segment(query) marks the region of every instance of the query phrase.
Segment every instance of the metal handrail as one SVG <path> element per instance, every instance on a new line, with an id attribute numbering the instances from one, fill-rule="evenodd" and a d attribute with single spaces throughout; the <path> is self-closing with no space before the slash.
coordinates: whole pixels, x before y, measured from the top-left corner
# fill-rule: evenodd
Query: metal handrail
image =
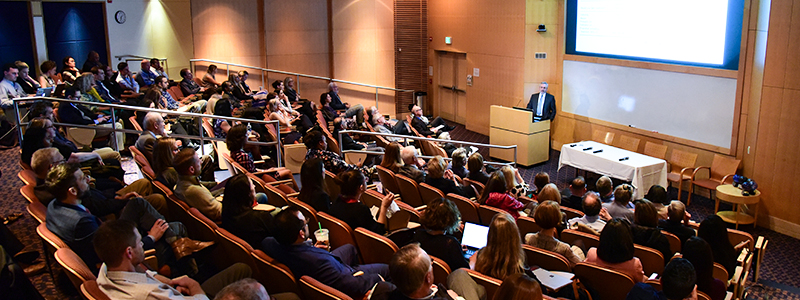
<path id="1" fill-rule="evenodd" d="M 170 137 L 197 138 L 203 146 L 205 140 L 214 141 L 225 141 L 225 139 L 207 136 L 209 137 L 204 136 L 205 129 L 202 125 L 202 118 L 207 118 L 222 119 L 247 123 L 266 124 L 275 126 L 276 132 L 280 132 L 279 120 L 256 120 L 197 113 L 185 112 L 135 106 L 107 103 L 89 102 L 85 101 L 48 97 L 26 97 L 13 99 L 17 127 L 20 143 L 23 141 L 24 137 L 22 130 L 23 126 L 30 122 L 22 122 L 19 111 L 19 103 L 24 102 L 40 100 L 45 100 L 94 106 L 110 107 L 112 120 L 116 120 L 116 113 L 113 108 L 128 110 L 150 112 L 156 112 L 171 115 L 197 117 L 200 136 L 189 135 L 171 134 Z M 276 160 L 278 167 L 282 167 L 281 152 L 282 144 L 278 135 L 276 142 L 248 142 L 249 144 L 264 145 L 276 145 L 278 148 Z M 109 128 L 101 128 L 105 131 L 112 131 L 112 134 L 117 132 L 130 133 L 143 133 L 144 131 L 125 129 L 118 129 L 113 126 Z M 54 125 L 74 127 L 76 128 L 99 129 L 97 126 L 84 125 L 54 122 Z M 114 142 L 113 148 L 118 151 L 117 146 Z M 205 149 L 201 146 L 202 153 L 205 154 Z"/>
<path id="2" fill-rule="evenodd" d="M 375 100 L 377 108 L 378 104 L 379 90 L 389 90 L 399 92 L 414 92 L 414 90 L 399 89 L 395 88 L 368 84 L 336 79 L 327 77 L 277 70 L 240 64 L 207 59 L 189 59 L 193 72 L 196 72 L 196 62 L 204 62 L 225 65 L 227 68 L 227 76 L 230 76 L 230 67 L 232 66 L 244 68 L 260 70 L 262 73 L 262 87 L 265 86 L 266 73 L 275 73 L 295 76 L 295 81 L 299 88 L 300 81 L 300 77 L 315 79 L 348 84 L 373 88 L 377 89 L 375 92 L 376 98 Z"/>
<path id="3" fill-rule="evenodd" d="M 146 59 L 151 60 L 149 59 L 155 58 L 159 60 L 162 64 L 162 66 L 165 72 L 169 75 L 168 70 L 168 66 L 167 57 L 163 58 L 144 56 L 140 55 L 126 54 L 121 54 L 123 55 L 118 55 L 114 56 L 118 61 L 122 61 L 124 57 L 126 63 L 133 60 Z"/>
<path id="4" fill-rule="evenodd" d="M 344 154 L 345 153 L 359 153 L 366 154 L 383 155 L 386 153 L 384 152 L 375 151 L 361 150 L 344 150 L 340 151 Z M 505 162 L 507 163 L 498 162 L 484 161 L 484 164 L 504 166 L 506 165 L 513 166 L 515 165 L 515 162 Z M 422 158 L 429 159 L 434 157 L 435 156 L 423 155 L 417 155 L 417 157 Z M 453 159 L 448 157 L 447 158 L 443 157 L 442 157 L 445 161 L 450 161 Z"/>

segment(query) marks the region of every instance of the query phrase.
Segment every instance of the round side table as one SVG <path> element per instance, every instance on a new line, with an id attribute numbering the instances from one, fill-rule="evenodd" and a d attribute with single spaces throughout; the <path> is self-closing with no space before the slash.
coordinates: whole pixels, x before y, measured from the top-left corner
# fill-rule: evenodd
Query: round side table
<path id="1" fill-rule="evenodd" d="M 746 196 L 742 195 L 742 190 L 730 184 L 716 186 L 716 194 L 715 213 L 726 222 L 735 224 L 735 228 L 738 229 L 738 224 L 755 224 L 757 221 L 760 196 L 760 191 L 756 190 L 754 195 Z M 749 205 L 752 204 L 756 204 L 755 217 L 748 214 L 740 210 L 740 205 Z M 720 201 L 733 204 L 734 208 L 733 211 L 719 211 L 719 207 Z"/>

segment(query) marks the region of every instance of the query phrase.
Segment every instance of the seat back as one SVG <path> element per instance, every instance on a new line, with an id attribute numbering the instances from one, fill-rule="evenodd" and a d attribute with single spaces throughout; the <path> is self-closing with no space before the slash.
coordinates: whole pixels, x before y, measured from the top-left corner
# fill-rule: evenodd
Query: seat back
<path id="1" fill-rule="evenodd" d="M 692 153 L 676 149 L 673 149 L 670 157 L 669 162 L 671 167 L 670 172 L 676 173 L 680 173 L 683 168 L 694 168 L 696 163 L 697 157 L 698 156 L 696 153 Z"/>
<path id="2" fill-rule="evenodd" d="M 613 143 L 614 139 L 615 133 L 611 132 L 607 132 L 596 129 L 593 132 L 592 136 L 592 140 L 598 142 L 610 145 Z"/>
<path id="3" fill-rule="evenodd" d="M 526 261 L 528 265 L 533 266 L 535 265 L 549 271 L 556 271 L 571 272 L 572 270 L 569 262 L 563 255 L 550 251 L 525 244 L 522 245 L 526 256 Z"/>
<path id="4" fill-rule="evenodd" d="M 388 227 L 390 231 L 393 231 L 400 228 L 405 227 L 410 227 L 408 222 L 414 222 L 418 223 L 421 216 L 421 212 L 415 208 L 401 201 L 397 201 L 395 202 L 401 210 L 393 215 L 388 221 L 389 223 Z M 399 225 L 395 225 L 395 221 L 392 220 L 395 219 L 395 215 L 403 215 L 400 213 L 406 213 L 408 217 L 407 216 L 407 221 L 405 226 L 399 227 Z"/>
<path id="5" fill-rule="evenodd" d="M 447 278 L 451 272 L 449 265 L 444 261 L 434 256 L 430 256 L 432 261 L 434 276 L 434 284 L 447 284 Z"/>
<path id="6" fill-rule="evenodd" d="M 478 204 L 465 197 L 451 193 L 446 195 L 447 198 L 455 203 L 461 214 L 461 219 L 465 222 L 469 222 L 477 224 L 481 224 L 480 217 L 478 211 Z"/>
<path id="7" fill-rule="evenodd" d="M 193 218 L 191 216 L 188 211 L 189 207 L 185 202 L 179 199 L 173 194 L 173 195 L 167 197 L 167 205 L 171 221 L 177 221 L 183 223 L 187 228 L 190 224 L 194 224 Z M 190 230 L 190 236 L 192 235 Z"/>
<path id="8" fill-rule="evenodd" d="M 216 232 L 218 225 L 209 219 L 198 210 L 193 207 L 188 209 L 188 211 L 190 218 L 188 223 L 184 223 L 190 236 L 193 239 L 203 241 L 217 241 L 219 238 Z"/>
<path id="9" fill-rule="evenodd" d="M 180 87 L 181 86 L 176 85 L 174 86 L 169 87 L 168 92 L 173 96 L 175 100 L 179 100 L 185 97 Z"/>
<path id="10" fill-rule="evenodd" d="M 448 156 L 446 152 L 442 147 L 431 141 L 425 140 L 416 140 L 420 147 L 422 154 L 428 156 L 434 156 L 438 155 L 444 157 L 442 158 L 447 158 Z"/>
<path id="11" fill-rule="evenodd" d="M 87 300 L 111 300 L 111 298 L 106 295 L 99 287 L 95 280 L 88 280 L 83 283 L 80 287 L 81 292 Z"/>
<path id="12" fill-rule="evenodd" d="M 365 206 L 370 207 L 374 207 L 372 206 L 378 207 L 380 208 L 382 204 L 382 198 L 385 197 L 376 191 L 378 190 L 370 189 L 363 193 L 360 200 Z"/>
<path id="13" fill-rule="evenodd" d="M 206 134 L 206 136 L 213 138 L 215 137 L 215 134 L 213 129 L 213 125 L 211 122 L 211 118 L 204 118 L 206 117 L 202 118 L 202 127 L 204 130 Z"/>
<path id="14" fill-rule="evenodd" d="M 721 281 L 725 284 L 726 288 L 729 284 L 729 280 L 730 278 L 727 271 L 724 266 L 719 263 L 715 262 L 713 268 L 712 276 L 717 279 Z"/>
<path id="15" fill-rule="evenodd" d="M 572 208 L 561 206 L 560 208 L 563 213 L 565 214 L 565 218 L 568 220 L 574 218 L 579 218 L 584 216 L 585 214 L 581 211 Z"/>
<path id="16" fill-rule="evenodd" d="M 80 287 L 85 281 L 92 280 L 96 280 L 96 277 L 89 268 L 79 256 L 69 248 L 60 248 L 55 253 L 55 259 L 64 269 L 68 277 L 76 289 L 80 289 Z"/>
<path id="17" fill-rule="evenodd" d="M 522 238 L 524 239 L 525 235 L 529 233 L 533 233 L 540 232 L 541 228 L 535 221 L 532 217 L 521 216 L 515 220 Z"/>
<path id="18" fill-rule="evenodd" d="M 666 236 L 669 242 L 670 246 L 670 252 L 674 254 L 675 253 L 680 252 L 681 250 L 682 245 L 680 239 L 675 235 L 666 231 L 663 230 L 661 231 L 662 235 Z"/>
<path id="19" fill-rule="evenodd" d="M 34 185 L 28 184 L 24 185 L 20 188 L 20 192 L 25 199 L 30 203 L 37 202 L 41 203 L 41 202 L 36 196 L 34 192 Z"/>
<path id="20" fill-rule="evenodd" d="M 647 142 L 646 140 L 644 149 L 643 154 L 653 157 L 662 159 L 666 159 L 666 153 L 668 149 L 668 145 L 659 144 L 648 141 Z"/>
<path id="21" fill-rule="evenodd" d="M 750 252 L 753 252 L 754 244 L 754 239 L 751 234 L 743 231 L 728 228 L 728 237 L 731 244 L 735 246 L 742 242 L 747 241 L 749 242 L 746 247 Z"/>
<path id="22" fill-rule="evenodd" d="M 634 256 L 639 258 L 641 262 L 643 270 L 646 276 L 650 276 L 652 273 L 656 273 L 661 274 L 663 270 L 664 266 L 664 258 L 662 253 L 655 249 L 636 244 L 635 243 Z"/>
<path id="23" fill-rule="evenodd" d="M 395 178 L 395 173 L 388 169 L 377 164 L 376 167 L 379 179 L 384 189 L 389 191 L 395 194 L 400 194 L 399 187 Z"/>
<path id="24" fill-rule="evenodd" d="M 222 255 L 215 255 L 213 261 L 215 266 L 221 270 L 236 263 L 243 263 L 249 266 L 255 266 L 254 257 L 250 254 L 255 250 L 248 243 L 225 229 L 218 227 L 215 231 L 219 237 L 218 245 L 214 252 Z"/>
<path id="25" fill-rule="evenodd" d="M 46 212 L 47 208 L 40 202 L 36 201 L 37 202 L 32 202 L 28 204 L 27 209 L 30 215 L 34 217 L 40 224 L 44 224 L 46 219 Z"/>
<path id="26" fill-rule="evenodd" d="M 152 183 L 165 197 L 169 197 L 173 195 L 174 193 L 171 188 L 168 187 L 162 183 L 158 181 L 152 181 Z"/>
<path id="27" fill-rule="evenodd" d="M 256 272 L 255 278 L 260 282 L 264 284 L 265 288 L 272 293 L 280 293 L 291 292 L 299 294 L 299 290 L 294 276 L 289 268 L 270 257 L 261 250 L 254 250 L 251 254 L 254 259 Z"/>
<path id="28" fill-rule="evenodd" d="M 418 185 L 415 181 L 405 176 L 397 174 L 395 177 L 397 181 L 400 195 L 404 202 L 414 207 L 425 205 L 420 194 Z"/>
<path id="29" fill-rule="evenodd" d="M 23 169 L 18 173 L 18 177 L 22 180 L 25 185 L 35 185 L 36 183 L 36 174 L 31 170 L 27 169 Z"/>
<path id="30" fill-rule="evenodd" d="M 727 175 L 735 174 L 741 162 L 741 160 L 724 156 L 715 153 L 710 170 L 710 178 L 716 181 L 721 182 L 723 178 Z"/>
<path id="31" fill-rule="evenodd" d="M 583 242 L 587 249 L 599 246 L 599 236 L 571 229 L 566 229 L 561 232 L 560 239 L 562 241 L 574 245 L 576 240 L 580 240 Z"/>
<path id="32" fill-rule="evenodd" d="M 595 290 L 600 299 L 625 299 L 628 293 L 634 286 L 634 280 L 627 275 L 620 272 L 608 269 L 592 264 L 580 262 L 573 268 L 573 272 L 579 279 L 582 284 L 591 289 Z"/>
<path id="33" fill-rule="evenodd" d="M 485 288 L 486 292 L 487 299 L 493 299 L 496 292 L 499 288 L 502 283 L 502 281 L 496 278 L 491 277 L 487 275 L 482 274 L 474 270 L 466 269 L 471 278 L 478 284 Z"/>
<path id="34" fill-rule="evenodd" d="M 146 156 L 137 148 L 133 145 L 129 146 L 130 151 L 133 156 L 134 160 L 141 169 L 144 176 L 148 178 L 150 181 L 154 181 L 157 176 L 151 166 Z"/>
<path id="35" fill-rule="evenodd" d="M 319 225 L 317 217 L 317 211 L 310 205 L 294 197 L 287 198 L 289 205 L 297 206 L 308 222 L 309 229 L 311 233 L 319 229 Z"/>
<path id="36" fill-rule="evenodd" d="M 67 244 L 56 235 L 47 228 L 45 223 L 42 223 L 37 226 L 36 231 L 39 236 L 50 246 L 56 250 L 64 248 L 69 248 Z"/>
<path id="37" fill-rule="evenodd" d="M 640 143 L 640 139 L 625 135 L 621 135 L 617 141 L 616 144 L 617 147 L 628 150 L 634 152 L 638 152 L 638 148 Z"/>
<path id="38" fill-rule="evenodd" d="M 257 186 L 258 185 L 264 189 L 264 193 L 267 195 L 270 204 L 279 207 L 281 207 L 289 204 L 287 195 L 282 191 L 276 187 L 265 183 L 258 178 L 254 176 L 252 176 L 256 178 L 251 178 L 254 182 L 258 182 Z"/>
<path id="39" fill-rule="evenodd" d="M 143 129 L 141 125 L 139 123 L 136 116 L 134 115 L 129 117 L 129 120 L 135 130 L 139 131 L 143 131 Z"/>
<path id="40" fill-rule="evenodd" d="M 469 185 L 473 187 L 476 190 L 477 194 L 478 195 L 479 195 L 483 192 L 484 186 L 485 185 L 477 181 L 472 180 L 468 178 L 462 178 L 462 181 L 463 179 L 465 185 Z"/>
<path id="41" fill-rule="evenodd" d="M 331 249 L 335 249 L 346 244 L 357 245 L 355 241 L 353 230 L 348 224 L 324 212 L 318 212 L 318 219 L 321 224 L 322 228 L 328 229 Z"/>
<path id="42" fill-rule="evenodd" d="M 384 236 L 375 233 L 364 228 L 359 227 L 355 229 L 355 240 L 359 249 L 362 249 L 361 253 L 362 260 L 364 264 L 378 263 L 389 264 L 390 261 L 395 252 L 399 251 L 399 247 L 391 240 Z"/>
<path id="43" fill-rule="evenodd" d="M 711 300 L 710 296 L 703 292 L 698 290 L 697 293 L 697 300 Z"/>
<path id="44" fill-rule="evenodd" d="M 444 198 L 443 192 L 437 188 L 436 188 L 425 183 L 419 183 L 418 188 L 422 202 L 426 205 L 432 201 L 438 198 Z"/>
<path id="45" fill-rule="evenodd" d="M 505 213 L 505 211 L 501 209 L 494 207 L 486 205 L 479 205 L 478 210 L 482 225 L 489 226 L 494 216 L 499 213 Z"/>
<path id="46" fill-rule="evenodd" d="M 300 279 L 300 289 L 304 300 L 352 300 L 352 298 L 341 292 L 314 279 L 309 276 L 302 276 Z"/>
<path id="47" fill-rule="evenodd" d="M 337 199 L 339 196 L 341 192 L 340 186 L 335 182 L 336 174 L 333 173 L 327 170 L 325 170 L 325 177 L 327 192 L 331 199 Z"/>
<path id="48" fill-rule="evenodd" d="M 222 156 L 225 161 L 230 172 L 232 176 L 241 173 L 248 173 L 248 171 L 237 162 L 232 159 L 229 152 L 228 152 L 221 153 Z"/>

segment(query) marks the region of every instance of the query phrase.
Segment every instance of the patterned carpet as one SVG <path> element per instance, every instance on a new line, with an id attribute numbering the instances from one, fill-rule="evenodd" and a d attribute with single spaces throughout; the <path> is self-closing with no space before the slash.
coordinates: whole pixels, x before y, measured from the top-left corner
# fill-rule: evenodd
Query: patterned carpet
<path id="1" fill-rule="evenodd" d="M 800 254 L 794 249 L 800 249 L 800 240 L 767 229 L 748 226 L 739 227 L 755 236 L 764 236 L 770 241 L 762 264 L 762 272 L 757 286 L 750 285 L 748 299 L 800 299 L 800 262 Z M 23 183 L 16 177 L 19 170 L 19 148 L 0 151 L 0 168 L 3 180 L 0 180 L 0 215 L 4 216 L 13 213 L 23 213 L 24 217 L 9 225 L 9 229 L 26 245 L 26 250 L 38 250 L 43 260 L 42 243 L 35 231 L 38 222 L 26 212 L 27 201 L 22 197 L 19 190 Z M 55 261 L 51 259 L 56 281 L 47 271 L 30 279 L 46 299 L 79 299 L 78 294 Z M 547 172 L 560 189 L 565 187 L 576 173 L 575 169 L 568 167 L 557 170 L 559 151 L 551 150 L 549 161 L 527 168 L 520 168 L 520 172 L 526 181 L 532 182 L 534 175 L 539 172 Z M 706 198 L 695 195 L 689 209 L 695 221 L 700 221 L 713 212 L 714 202 Z M 450 133 L 453 139 L 473 142 L 488 143 L 488 137 L 465 129 L 462 125 L 454 124 L 458 127 Z M 125 161 L 123 166 L 129 173 L 125 180 L 138 178 L 138 171 L 132 161 Z M 488 149 L 479 149 L 486 159 L 488 157 Z M 670 189 L 672 198 L 676 198 L 677 190 Z"/>

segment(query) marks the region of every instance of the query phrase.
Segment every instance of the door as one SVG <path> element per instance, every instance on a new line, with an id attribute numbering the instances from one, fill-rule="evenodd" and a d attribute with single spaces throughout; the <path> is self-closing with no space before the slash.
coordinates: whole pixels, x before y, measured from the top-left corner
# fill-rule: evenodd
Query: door
<path id="1" fill-rule="evenodd" d="M 437 95 L 439 111 L 439 115 L 445 119 L 454 121 L 461 124 L 465 124 L 466 120 L 466 53 L 460 53 L 439 51 L 437 53 L 439 64 L 439 83 Z"/>

